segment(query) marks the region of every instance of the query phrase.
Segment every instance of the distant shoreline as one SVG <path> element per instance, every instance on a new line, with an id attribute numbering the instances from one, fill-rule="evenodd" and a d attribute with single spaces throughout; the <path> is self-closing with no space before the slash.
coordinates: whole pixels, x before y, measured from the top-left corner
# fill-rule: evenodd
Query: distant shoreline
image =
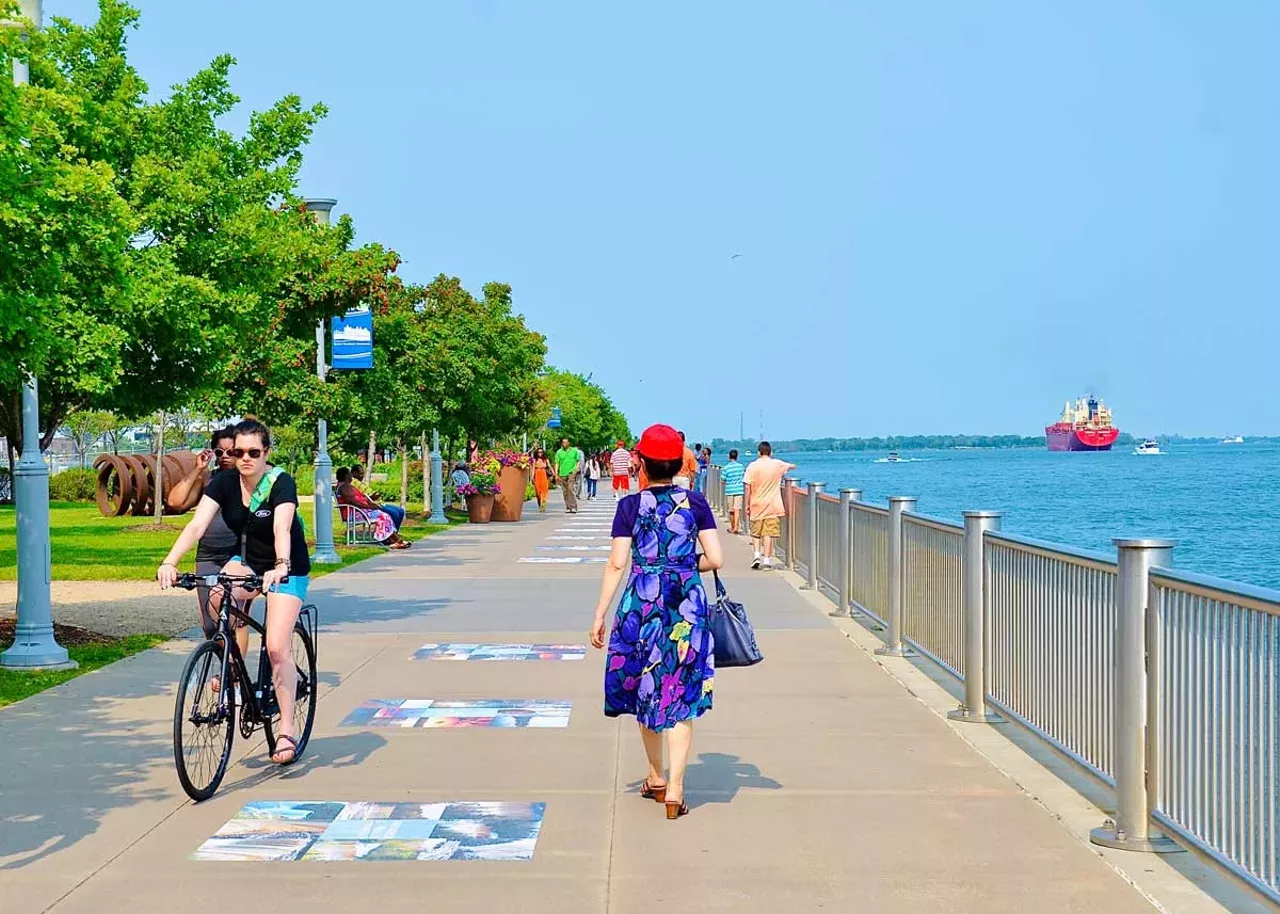
<path id="1" fill-rule="evenodd" d="M 916 435 L 861 438 L 769 439 L 775 451 L 790 453 L 937 450 L 964 449 L 984 450 L 1005 449 L 1044 449 L 1047 445 L 1045 436 L 994 435 Z M 733 440 L 714 438 L 709 445 L 715 454 L 723 454 L 732 448 L 747 453 L 755 452 L 757 440 Z M 1223 444 L 1222 439 L 1214 437 L 1185 437 L 1177 435 L 1155 436 L 1161 444 Z M 1114 445 L 1118 448 L 1132 446 L 1140 440 L 1130 433 L 1121 433 Z M 1272 436 L 1245 437 L 1245 443 L 1274 443 L 1280 441 L 1280 437 Z"/>

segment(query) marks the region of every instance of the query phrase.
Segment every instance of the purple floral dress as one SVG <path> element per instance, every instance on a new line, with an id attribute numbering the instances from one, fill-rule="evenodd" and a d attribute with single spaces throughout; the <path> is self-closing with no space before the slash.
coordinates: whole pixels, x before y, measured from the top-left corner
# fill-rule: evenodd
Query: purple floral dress
<path id="1" fill-rule="evenodd" d="M 658 487 L 626 497 L 619 503 L 612 534 L 632 538 L 632 570 L 617 610 L 609 643 L 605 683 L 605 712 L 607 716 L 635 715 L 642 726 L 657 732 L 684 720 L 695 718 L 711 708 L 714 671 L 713 642 L 707 622 L 707 597 L 697 571 L 697 536 L 700 529 L 715 529 L 714 517 L 703 495 L 674 487 Z"/>

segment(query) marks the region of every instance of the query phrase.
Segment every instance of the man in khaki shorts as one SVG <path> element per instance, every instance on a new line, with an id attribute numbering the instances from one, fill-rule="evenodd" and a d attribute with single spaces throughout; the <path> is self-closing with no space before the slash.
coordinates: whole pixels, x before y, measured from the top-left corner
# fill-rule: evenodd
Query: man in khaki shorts
<path id="1" fill-rule="evenodd" d="M 759 458 L 747 466 L 743 479 L 755 555 L 751 567 L 755 569 L 774 567 L 773 558 L 773 540 L 781 533 L 781 519 L 785 514 L 781 493 L 781 483 L 786 474 L 795 469 L 794 465 L 773 457 L 771 446 L 768 442 L 761 442 L 758 447 Z"/>

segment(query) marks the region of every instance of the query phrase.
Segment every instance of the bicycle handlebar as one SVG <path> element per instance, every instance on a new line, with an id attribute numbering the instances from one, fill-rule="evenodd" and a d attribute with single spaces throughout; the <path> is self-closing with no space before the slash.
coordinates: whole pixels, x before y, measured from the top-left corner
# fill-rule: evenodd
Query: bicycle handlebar
<path id="1" fill-rule="evenodd" d="M 214 587 L 219 585 L 226 586 L 242 585 L 246 590 L 262 590 L 262 577 L 256 574 L 242 575 L 230 575 L 221 573 L 202 575 L 191 573 L 184 573 L 179 575 L 174 585 L 189 591 L 201 586 Z M 288 581 L 288 577 L 280 579 L 279 583 L 284 583 Z"/>

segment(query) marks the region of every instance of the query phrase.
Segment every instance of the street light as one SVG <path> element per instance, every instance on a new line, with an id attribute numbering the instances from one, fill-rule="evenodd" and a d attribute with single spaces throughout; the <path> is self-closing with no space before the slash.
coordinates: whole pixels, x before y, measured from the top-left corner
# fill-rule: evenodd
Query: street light
<path id="1" fill-rule="evenodd" d="M 17 545 L 17 617 L 14 644 L 0 655 L 0 666 L 29 669 L 70 669 L 78 666 L 55 639 L 52 620 L 49 491 L 49 472 L 40 452 L 38 384 L 34 374 L 29 374 L 24 381 L 21 393 L 22 430 L 22 454 L 12 473 L 15 502 Z M 21 0 L 21 12 L 39 28 L 42 21 L 42 0 Z M 27 62 L 15 60 L 13 64 L 14 84 L 20 86 L 29 83 L 29 68 Z"/>
<path id="2" fill-rule="evenodd" d="M 318 444 L 315 461 L 314 496 L 316 547 L 312 562 L 319 564 L 339 564 L 341 560 L 334 546 L 333 523 L 332 461 L 327 450 L 327 421 L 321 417 L 318 421 Z M 329 225 L 331 212 L 337 201 L 331 198 L 308 198 L 303 201 L 307 212 L 314 214 L 316 221 L 322 225 Z M 327 368 L 325 346 L 325 322 L 321 318 L 316 327 L 317 359 L 316 366 L 317 376 L 323 384 L 326 378 Z"/>

